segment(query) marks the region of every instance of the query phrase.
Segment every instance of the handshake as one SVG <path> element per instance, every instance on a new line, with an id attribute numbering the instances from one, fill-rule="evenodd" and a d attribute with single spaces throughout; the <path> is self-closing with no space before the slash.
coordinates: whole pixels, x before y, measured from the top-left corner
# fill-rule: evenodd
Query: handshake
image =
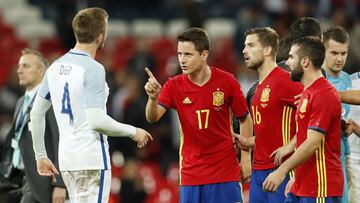
<path id="1" fill-rule="evenodd" d="M 254 143 L 254 141 L 255 137 L 246 138 L 239 134 L 235 133 L 233 133 L 233 135 L 235 139 L 235 143 L 238 149 L 239 149 L 246 151 L 250 151 L 252 147 L 253 149 Z"/>
<path id="2" fill-rule="evenodd" d="M 350 136 L 353 132 L 354 133 L 358 136 L 360 137 L 360 125 L 356 122 L 354 120 L 350 119 L 347 121 L 342 119 L 341 122 L 341 131 L 344 132 L 345 137 L 346 136 Z"/>

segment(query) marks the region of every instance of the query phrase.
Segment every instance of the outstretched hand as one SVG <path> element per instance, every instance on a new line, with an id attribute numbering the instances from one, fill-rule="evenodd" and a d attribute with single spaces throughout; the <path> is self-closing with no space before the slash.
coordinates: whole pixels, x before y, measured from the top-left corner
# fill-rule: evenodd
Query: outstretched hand
<path id="1" fill-rule="evenodd" d="M 43 176 L 47 176 L 51 177 L 53 182 L 55 183 L 56 182 L 56 178 L 55 175 L 60 175 L 60 174 L 52 162 L 52 161 L 47 158 L 45 158 L 37 160 L 37 170 L 39 174 L 39 175 Z"/>
<path id="2" fill-rule="evenodd" d="M 144 147 L 150 140 L 152 141 L 153 139 L 151 135 L 151 134 L 144 130 L 140 128 L 136 128 L 136 132 L 134 138 L 133 136 L 133 140 L 137 142 L 137 146 L 140 148 Z"/>
<path id="3" fill-rule="evenodd" d="M 145 70 L 149 77 L 147 82 L 144 87 L 150 99 L 156 100 L 160 92 L 161 88 L 161 86 L 150 70 L 146 67 Z"/>

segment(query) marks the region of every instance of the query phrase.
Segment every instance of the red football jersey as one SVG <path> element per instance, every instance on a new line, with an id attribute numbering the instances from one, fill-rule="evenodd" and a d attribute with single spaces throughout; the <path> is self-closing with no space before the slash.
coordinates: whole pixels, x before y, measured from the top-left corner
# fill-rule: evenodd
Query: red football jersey
<path id="1" fill-rule="evenodd" d="M 325 138 L 320 147 L 309 159 L 296 168 L 295 175 L 295 182 L 291 190 L 291 192 L 298 196 L 313 197 L 321 197 L 342 196 L 344 180 L 342 168 L 340 160 L 340 150 L 341 102 L 338 94 L 336 90 L 326 79 L 322 77 L 314 82 L 312 85 L 305 90 L 300 100 L 299 107 L 296 113 L 296 119 L 298 127 L 297 135 L 297 148 L 307 139 L 307 130 L 310 129 L 318 131 L 324 134 Z"/>
<path id="2" fill-rule="evenodd" d="M 233 137 L 231 133 L 231 112 L 236 117 L 242 117 L 248 114 L 247 105 L 239 84 L 233 75 L 216 68 L 212 66 L 210 80 L 202 86 L 198 86 L 190 81 L 187 75 L 182 74 L 169 79 L 165 84 L 162 89 L 159 96 L 159 103 L 167 108 L 172 108 L 176 109 L 179 117 L 181 130 L 180 155 L 180 185 L 197 185 L 236 181 L 240 181 L 240 169 L 234 145 Z"/>
<path id="3" fill-rule="evenodd" d="M 255 142 L 253 162 L 253 170 L 263 170 L 277 167 L 274 163 L 274 157 L 270 157 L 271 153 L 278 148 L 287 144 L 295 134 L 296 130 L 295 115 L 296 106 L 294 106 L 294 96 L 300 94 L 303 90 L 303 85 L 300 83 L 291 81 L 290 77 L 290 73 L 278 67 L 272 70 L 262 83 L 258 85 L 251 101 L 251 107 L 250 112 L 253 120 L 254 128 Z"/>

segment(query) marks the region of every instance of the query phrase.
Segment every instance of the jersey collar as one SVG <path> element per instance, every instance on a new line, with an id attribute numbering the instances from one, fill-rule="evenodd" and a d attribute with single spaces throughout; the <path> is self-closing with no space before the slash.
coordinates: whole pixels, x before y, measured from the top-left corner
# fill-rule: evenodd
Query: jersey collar
<path id="1" fill-rule="evenodd" d="M 72 49 L 71 48 L 69 52 L 70 54 L 79 55 L 86 56 L 90 57 L 90 54 L 86 52 L 78 50 Z"/>

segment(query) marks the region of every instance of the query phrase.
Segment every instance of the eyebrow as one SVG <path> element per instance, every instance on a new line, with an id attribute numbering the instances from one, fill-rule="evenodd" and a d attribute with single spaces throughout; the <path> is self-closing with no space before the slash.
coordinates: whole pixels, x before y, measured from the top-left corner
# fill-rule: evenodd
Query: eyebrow
<path id="1" fill-rule="evenodd" d="M 338 51 L 332 50 L 334 51 L 330 51 L 330 53 L 347 53 L 347 51 Z"/>

